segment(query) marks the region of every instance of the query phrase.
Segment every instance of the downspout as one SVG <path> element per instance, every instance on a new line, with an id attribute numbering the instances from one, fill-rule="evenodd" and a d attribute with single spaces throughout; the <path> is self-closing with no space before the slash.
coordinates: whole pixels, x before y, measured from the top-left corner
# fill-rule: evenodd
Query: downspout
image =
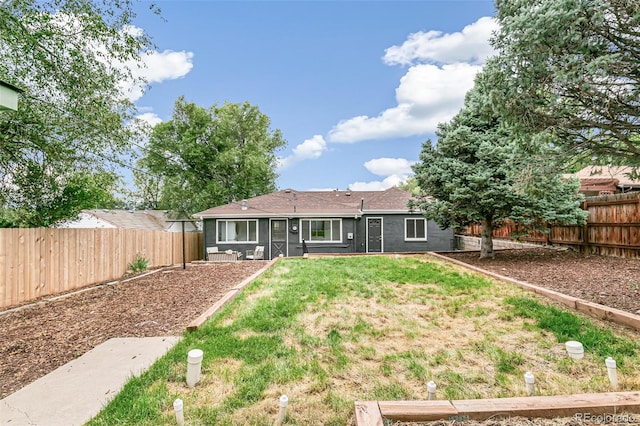
<path id="1" fill-rule="evenodd" d="M 364 198 L 361 198 L 360 206 L 359 210 L 356 214 L 354 225 L 354 238 L 353 242 L 354 248 L 354 252 L 359 252 L 357 233 L 357 231 L 358 223 L 363 215 L 364 205 Z M 365 253 L 366 250 L 361 251 Z M 366 231 L 365 234 L 366 236 Z"/>

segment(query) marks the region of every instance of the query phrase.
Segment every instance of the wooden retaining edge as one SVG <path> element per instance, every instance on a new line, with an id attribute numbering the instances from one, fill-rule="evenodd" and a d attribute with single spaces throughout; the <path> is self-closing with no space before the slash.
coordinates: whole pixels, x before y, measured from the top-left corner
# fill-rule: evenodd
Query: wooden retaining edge
<path id="1" fill-rule="evenodd" d="M 531 284 L 511 278 L 470 265 L 456 259 L 452 259 L 437 253 L 431 252 L 426 253 L 437 258 L 466 268 L 482 274 L 488 276 L 510 283 L 514 284 L 528 291 L 547 297 L 568 307 L 596 318 L 606 320 L 638 330 L 640 330 L 640 316 L 614 308 L 591 302 Z"/>
<path id="2" fill-rule="evenodd" d="M 244 280 L 230 290 L 220 299 L 197 318 L 192 321 L 187 327 L 187 331 L 193 331 L 197 329 L 227 303 L 235 298 L 241 291 L 241 290 L 252 282 L 277 262 L 280 258 L 274 258 L 262 268 L 249 277 Z"/>
<path id="3" fill-rule="evenodd" d="M 356 425 L 377 426 L 384 426 L 383 418 L 377 401 L 356 401 L 355 405 L 355 409 Z"/>
<path id="4" fill-rule="evenodd" d="M 381 426 L 385 419 L 408 422 L 447 420 L 463 421 L 468 419 L 481 421 L 496 417 L 506 417 L 551 418 L 575 416 L 580 419 L 594 419 L 597 415 L 604 419 L 612 418 L 605 423 L 611 423 L 618 417 L 628 419 L 630 424 L 640 420 L 640 416 L 632 415 L 640 413 L 640 392 L 612 392 L 597 394 L 584 394 L 485 399 L 472 400 L 434 401 L 359 401 L 355 402 L 356 426 Z"/>

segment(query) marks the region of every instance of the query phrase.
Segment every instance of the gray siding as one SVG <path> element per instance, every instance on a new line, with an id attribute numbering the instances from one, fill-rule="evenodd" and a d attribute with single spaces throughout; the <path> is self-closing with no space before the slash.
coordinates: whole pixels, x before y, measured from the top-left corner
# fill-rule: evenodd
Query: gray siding
<path id="1" fill-rule="evenodd" d="M 246 254 L 246 251 L 255 249 L 256 245 L 265 245 L 265 258 L 270 258 L 269 247 L 269 219 L 258 219 L 258 243 L 234 243 L 220 244 L 216 243 L 216 219 L 203 219 L 203 253 L 206 258 L 206 247 L 217 246 L 220 251 L 229 250 L 239 251 Z M 241 219 L 244 220 L 251 220 L 251 218 Z"/>
<path id="2" fill-rule="evenodd" d="M 453 228 L 443 229 L 433 221 L 428 221 L 427 224 L 428 251 L 449 251 L 454 250 L 454 242 L 455 244 L 454 232 Z"/>
<path id="3" fill-rule="evenodd" d="M 427 221 L 427 241 L 405 241 L 405 218 L 422 218 L 422 215 L 371 215 L 370 217 L 382 217 L 383 246 L 383 252 L 413 252 L 436 251 L 447 251 L 453 249 L 454 239 L 454 233 L 452 229 L 442 230 L 434 221 Z M 366 218 L 363 216 L 363 230 L 366 226 Z M 366 232 L 363 236 L 363 242 L 366 248 Z"/>
<path id="4" fill-rule="evenodd" d="M 405 241 L 405 218 L 422 216 L 406 214 L 407 215 L 372 215 L 359 218 L 342 218 L 342 241 L 338 243 L 315 243 L 307 242 L 308 253 L 365 253 L 367 248 L 367 217 L 377 217 L 382 218 L 383 246 L 383 252 L 409 252 L 442 251 L 454 250 L 454 233 L 452 229 L 443 230 L 433 221 L 427 221 L 427 241 Z M 206 253 L 206 247 L 217 246 L 221 251 L 229 249 L 244 252 L 254 249 L 257 244 L 253 243 L 216 244 L 216 219 L 204 219 L 203 224 L 204 239 L 203 237 L 204 253 Z M 290 218 L 288 222 L 287 245 L 287 254 L 291 257 L 303 255 L 299 218 Z M 269 239 L 270 231 L 270 219 L 258 219 L 258 245 L 265 245 L 265 258 L 271 259 L 271 248 Z M 353 234 L 353 239 L 348 239 L 348 234 Z M 292 230 L 295 225 L 297 230 Z"/>
<path id="5" fill-rule="evenodd" d="M 312 242 L 306 242 L 309 253 L 352 253 L 357 251 L 356 236 L 356 220 L 352 218 L 342 218 L 342 231 L 341 242 L 330 243 Z M 289 256 L 301 256 L 303 253 L 302 249 L 301 234 L 299 232 L 294 235 L 290 235 L 289 249 Z M 300 219 L 292 219 L 290 222 L 290 229 L 292 223 L 296 223 L 300 229 Z M 354 239 L 348 239 L 348 234 L 350 233 L 354 235 Z"/>

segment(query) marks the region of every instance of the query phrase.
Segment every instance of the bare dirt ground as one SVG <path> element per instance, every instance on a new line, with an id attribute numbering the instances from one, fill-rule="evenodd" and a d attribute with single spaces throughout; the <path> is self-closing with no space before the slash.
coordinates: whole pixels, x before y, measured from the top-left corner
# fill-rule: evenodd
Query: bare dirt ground
<path id="1" fill-rule="evenodd" d="M 8 395 L 111 338 L 180 335 L 189 323 L 213 304 L 231 288 L 264 266 L 265 262 L 245 262 L 240 263 L 188 264 L 185 271 L 181 267 L 162 270 L 132 281 L 103 286 L 56 301 L 37 305 L 9 313 L 0 314 L 0 399 Z M 588 300 L 634 313 L 640 312 L 640 261 L 610 257 L 586 256 L 566 250 L 520 250 L 498 251 L 494 260 L 480 260 L 477 253 L 455 253 L 448 256 L 491 271 Z"/>
<path id="2" fill-rule="evenodd" d="M 247 261 L 239 263 L 188 264 L 184 271 L 182 266 L 158 270 L 130 281 L 96 287 L 89 291 L 73 294 L 59 300 L 28 306 L 16 311 L 0 314 L 0 399 L 5 397 L 111 338 L 120 337 L 147 337 L 181 335 L 191 321 L 198 317 L 232 288 L 267 264 L 263 261 Z"/>

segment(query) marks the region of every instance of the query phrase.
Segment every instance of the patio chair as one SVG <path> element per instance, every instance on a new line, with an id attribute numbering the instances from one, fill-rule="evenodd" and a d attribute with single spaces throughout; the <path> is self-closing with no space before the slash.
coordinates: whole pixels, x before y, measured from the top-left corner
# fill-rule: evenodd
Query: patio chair
<path id="1" fill-rule="evenodd" d="M 264 246 L 256 246 L 254 250 L 247 250 L 246 254 L 245 259 L 250 260 L 264 260 Z"/>
<path id="2" fill-rule="evenodd" d="M 218 251 L 218 247 L 208 247 L 206 248 L 207 256 L 207 260 L 211 260 L 210 258 L 212 253 L 217 253 Z"/>

